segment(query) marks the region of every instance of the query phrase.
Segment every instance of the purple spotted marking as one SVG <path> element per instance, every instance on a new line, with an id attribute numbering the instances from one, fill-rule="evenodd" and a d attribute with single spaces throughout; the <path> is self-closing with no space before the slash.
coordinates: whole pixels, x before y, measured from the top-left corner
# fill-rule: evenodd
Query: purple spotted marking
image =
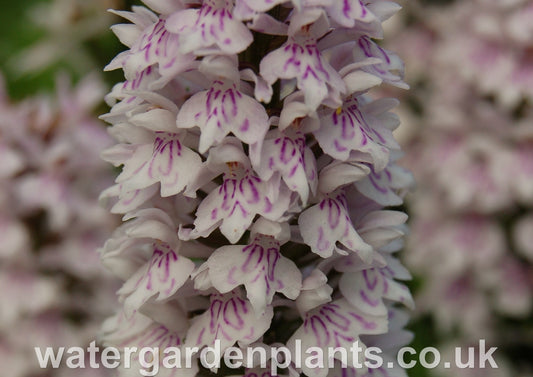
<path id="1" fill-rule="evenodd" d="M 283 132 L 279 132 L 280 135 L 275 138 L 266 140 L 264 144 L 262 160 L 269 163 L 263 163 L 263 170 L 269 169 L 266 180 L 274 173 L 279 173 L 289 189 L 298 192 L 305 202 L 308 196 L 309 188 L 314 191 L 316 187 L 316 168 L 312 153 L 305 143 L 305 137 L 301 132 L 290 129 Z"/>
<path id="2" fill-rule="evenodd" d="M 378 283 L 378 277 L 376 274 L 374 269 L 370 270 L 372 271 L 366 270 L 365 269 L 362 273 L 366 284 L 369 289 L 374 290 Z M 374 278 L 372 282 L 369 278 L 369 274 L 371 271 L 374 276 Z"/>
<path id="3" fill-rule="evenodd" d="M 246 303 L 244 300 L 232 294 L 225 295 L 215 294 L 211 296 L 211 304 L 209 310 L 210 319 L 209 328 L 211 334 L 221 335 L 228 340 L 232 340 L 232 338 L 227 332 L 226 327 L 230 327 L 236 330 L 243 330 L 245 325 L 243 317 L 248 311 Z"/>
<path id="4" fill-rule="evenodd" d="M 168 347 L 173 347 L 181 345 L 181 339 L 176 333 L 171 331 L 163 325 L 149 327 L 146 332 L 142 332 L 136 340 L 136 344 L 143 346 L 157 347 L 161 349 L 164 349 Z"/>
<path id="5" fill-rule="evenodd" d="M 329 113 L 320 119 L 322 126 L 314 132 L 315 137 L 324 151 L 334 157 L 338 159 L 344 160 L 348 159 L 351 151 L 359 151 L 368 153 L 374 157 L 380 156 L 386 153 L 387 141 L 380 132 L 380 126 L 374 127 L 370 124 L 365 114 L 361 111 L 359 102 L 356 97 L 351 96 L 346 98 L 342 107 L 334 110 Z M 382 132 L 390 132 L 386 130 Z"/>
<path id="6" fill-rule="evenodd" d="M 363 300 L 365 302 L 372 307 L 376 307 L 379 305 L 380 301 L 381 300 L 377 299 L 372 300 L 366 293 L 366 291 L 362 290 L 359 291 L 361 297 Z"/>
<path id="7" fill-rule="evenodd" d="M 266 291 L 267 295 L 271 292 L 273 283 L 275 282 L 275 269 L 278 262 L 281 257 L 279 250 L 279 243 L 269 237 L 257 236 L 253 243 L 243 248 L 242 253 L 248 253 L 246 260 L 241 267 L 241 271 L 254 276 L 252 282 L 262 279 L 266 285 Z"/>
<path id="8" fill-rule="evenodd" d="M 308 313 L 304 321 L 303 327 L 306 332 L 313 331 L 316 341 L 314 345 L 320 347 L 324 347 L 333 343 L 336 347 L 341 346 L 341 340 L 345 342 L 352 342 L 356 340 L 355 335 L 351 333 L 352 320 L 346 314 L 352 315 L 352 313 L 343 313 L 339 305 L 335 303 L 329 303 L 321 307 L 317 310 Z"/>
<path id="9" fill-rule="evenodd" d="M 383 194 L 387 194 L 389 192 L 389 188 L 387 187 L 381 186 L 378 182 L 382 181 L 382 175 L 379 173 L 371 173 L 368 177 L 369 180 L 374 188 Z"/>
<path id="10" fill-rule="evenodd" d="M 222 221 L 221 229 L 224 235 L 234 243 L 242 236 L 250 224 L 256 214 L 267 215 L 273 210 L 273 204 L 266 195 L 265 184 L 261 179 L 252 174 L 250 170 L 242 168 L 236 168 L 236 170 L 225 173 L 223 178 L 223 182 L 218 188 L 209 194 L 213 200 L 207 200 L 201 203 L 197 211 L 197 217 L 194 223 L 198 232 L 204 232 L 218 222 Z M 237 227 L 233 226 L 229 229 L 224 230 L 224 222 L 229 218 L 235 218 L 236 215 L 239 219 L 240 224 Z"/>
<path id="11" fill-rule="evenodd" d="M 156 136 L 154 143 L 152 158 L 149 164 L 148 171 L 148 175 L 150 178 L 154 178 L 153 172 L 154 164 L 157 166 L 157 172 L 167 177 L 172 171 L 174 158 L 178 158 L 181 156 L 182 146 L 176 134 L 161 132 L 156 132 Z"/>
<path id="12" fill-rule="evenodd" d="M 170 277 L 169 268 L 170 263 L 176 262 L 178 260 L 178 256 L 175 251 L 171 249 L 168 245 L 155 245 L 150 265 L 148 270 L 146 276 L 142 276 L 141 280 L 146 279 L 146 289 L 152 290 L 153 278 L 154 268 L 157 272 L 156 278 L 159 284 L 167 283 Z M 167 289 L 168 293 L 174 288 L 175 280 L 172 280 L 170 285 Z"/>
<path id="13" fill-rule="evenodd" d="M 377 326 L 378 325 L 374 322 L 365 320 L 364 317 L 356 313 L 350 312 L 350 316 L 352 317 L 362 324 L 364 329 L 368 330 L 372 330 L 376 328 Z"/>
<path id="14" fill-rule="evenodd" d="M 317 249 L 320 251 L 325 251 L 329 249 L 331 244 L 331 243 L 327 238 L 326 240 L 323 228 L 323 227 L 320 226 L 318 229 L 319 234 L 317 242 Z"/>
<path id="15" fill-rule="evenodd" d="M 227 1 L 204 1 L 200 9 L 196 11 L 196 19 L 192 28 L 184 24 L 180 30 L 181 35 L 200 34 L 202 41 L 199 46 L 194 46 L 197 48 L 211 47 L 214 45 L 218 46 L 222 51 L 237 53 L 244 50 L 247 46 L 252 38 L 251 33 L 244 38 L 236 38 L 231 33 L 237 28 L 239 33 L 250 33 L 241 22 L 234 19 L 231 10 L 233 6 L 233 2 Z M 232 44 L 235 40 L 235 45 Z"/>

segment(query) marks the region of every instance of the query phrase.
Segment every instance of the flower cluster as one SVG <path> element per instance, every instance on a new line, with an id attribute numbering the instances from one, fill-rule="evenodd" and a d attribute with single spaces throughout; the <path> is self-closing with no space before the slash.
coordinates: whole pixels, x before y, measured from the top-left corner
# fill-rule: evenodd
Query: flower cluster
<path id="1" fill-rule="evenodd" d="M 0 95 L 0 237 L 0 358 L 2 374 L 14 377 L 48 376 L 51 371 L 41 370 L 35 360 L 34 347 L 82 346 L 89 344 L 103 319 L 110 313 L 114 305 L 115 279 L 103 271 L 96 249 L 110 234 L 117 221 L 103 209 L 95 205 L 100 190 L 112 181 L 112 171 L 99 157 L 99 150 L 109 146 L 111 141 L 102 124 L 95 119 L 92 113 L 104 90 L 103 85 L 93 77 L 89 77 L 72 90 L 65 80 L 59 82 L 57 96 L 32 98 L 16 104 L 9 101 L 3 89 Z M 53 376 L 69 376 L 72 372 L 65 368 L 53 371 Z M 92 371 L 92 376 L 106 376 L 103 371 Z"/>
<path id="2" fill-rule="evenodd" d="M 491 0 L 477 0 L 469 2 L 461 2 L 450 7 L 449 11 L 438 15 L 438 11 L 425 9 L 434 21 L 433 25 L 438 28 L 448 28 L 447 36 L 441 35 L 439 58 L 443 64 L 449 65 L 462 79 L 473 83 L 480 94 L 493 95 L 497 101 L 506 106 L 514 106 L 525 98 L 533 101 L 533 60 L 531 53 L 533 30 L 530 20 L 533 15 L 533 2 L 525 0 L 495 1 Z M 452 12 L 454 17 L 453 28 L 447 26 Z"/>
<path id="3" fill-rule="evenodd" d="M 406 261 L 412 271 L 421 276 L 425 282 L 416 299 L 419 312 L 431 315 L 447 341 L 468 345 L 482 337 L 502 349 L 500 356 L 509 350 L 514 359 L 509 375 L 517 376 L 525 360 L 519 360 L 511 353 L 531 342 L 521 335 L 529 327 L 533 304 L 533 113 L 531 107 L 531 49 L 533 45 L 531 24 L 525 21 L 533 10 L 531 1 L 501 1 L 476 0 L 469 2 L 457 2 L 444 6 L 428 6 L 412 10 L 411 25 L 393 45 L 405 52 L 407 61 L 415 68 L 410 82 L 418 82 L 420 88 L 408 102 L 416 104 L 414 108 L 403 109 L 419 127 L 406 137 L 407 165 L 413 170 L 418 184 L 418 189 L 409 204 L 413 220 Z M 487 370 L 467 371 L 449 370 L 442 373 L 455 376 L 486 375 Z M 506 376 L 503 368 L 494 375 Z M 455 329 L 458 337 L 449 336 Z"/>
<path id="4" fill-rule="evenodd" d="M 402 61 L 375 41 L 383 36 L 381 23 L 400 8 L 385 0 L 317 1 L 206 0 L 202 1 L 143 0 L 147 6 L 114 12 L 132 22 L 113 26 L 113 31 L 129 49 L 119 54 L 106 68 L 124 70 L 125 81 L 116 85 L 106 99 L 113 109 L 102 117 L 113 125 L 108 129 L 118 143 L 104 152 L 103 158 L 121 169 L 115 184 L 101 194 L 113 213 L 123 214 L 124 222 L 101 249 L 102 262 L 125 282 L 118 292 L 123 309 L 103 325 L 103 342 L 111 346 L 206 347 L 220 340 L 222 352 L 232 346 L 284 344 L 296 354 L 295 341 L 300 339 L 303 351 L 310 347 L 349 347 L 357 340 L 392 352 L 411 338 L 403 328 L 407 318 L 395 303 L 413 306 L 409 290 L 399 281 L 411 278 L 394 254 L 402 247 L 406 214 L 384 207 L 400 205 L 412 181 L 411 174 L 396 164 L 401 154 L 392 134 L 400 122 L 390 110 L 398 103 L 393 99 L 371 100 L 366 91 L 384 82 L 404 89 Z M 281 373 L 298 372 L 317 377 L 345 374 L 343 370 L 291 366 Z M 161 376 L 192 376 L 202 372 L 195 363 L 190 369 L 160 369 Z M 252 364 L 235 373 L 245 376 L 271 373 Z M 382 376 L 399 376 L 405 373 L 397 368 L 379 370 Z M 350 369 L 351 376 L 367 376 L 366 370 Z"/>

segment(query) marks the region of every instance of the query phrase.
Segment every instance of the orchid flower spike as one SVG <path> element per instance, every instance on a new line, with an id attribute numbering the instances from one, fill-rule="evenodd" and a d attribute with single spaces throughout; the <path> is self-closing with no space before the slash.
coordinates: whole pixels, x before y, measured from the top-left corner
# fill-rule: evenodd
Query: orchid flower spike
<path id="1" fill-rule="evenodd" d="M 144 0 L 146 6 L 116 13 L 131 22 L 114 26 L 113 30 L 128 49 L 117 56 L 106 68 L 124 70 L 125 81 L 116 85 L 106 98 L 112 109 L 103 118 L 111 124 L 109 131 L 118 143 L 103 153 L 103 158 L 122 169 L 114 185 L 101 194 L 114 213 L 124 214 L 124 222 L 100 251 L 104 263 L 125 283 L 118 293 L 124 308 L 105 324 L 102 338 L 107 345 L 144 347 L 167 346 L 202 349 L 218 345 L 222 353 L 236 349 L 243 354 L 249 345 L 265 349 L 283 345 L 294 355 L 305 356 L 305 347 L 318 347 L 326 367 L 316 368 L 293 361 L 285 363 L 278 373 L 314 377 L 336 376 L 342 366 L 341 359 L 328 360 L 327 347 L 349 347 L 355 342 L 381 345 L 390 336 L 399 347 L 411 338 L 403 329 L 405 314 L 396 305 L 414 306 L 409 290 L 399 281 L 411 278 L 394 254 L 402 248 L 407 215 L 384 207 L 400 205 L 413 180 L 410 174 L 396 163 L 401 153 L 392 133 L 400 122 L 390 110 L 398 103 L 392 99 L 373 99 L 367 92 L 383 83 L 405 88 L 402 63 L 397 55 L 380 47 L 374 39 L 382 37 L 381 22 L 392 16 L 400 7 L 385 0 L 319 1 L 203 0 Z M 236 370 L 206 365 L 197 352 L 188 367 L 169 368 L 162 356 L 157 367 L 161 376 L 197 376 L 210 372 L 240 376 L 271 376 L 278 359 L 249 360 Z M 352 376 L 367 375 L 364 367 L 347 365 Z M 130 376 L 124 367 L 118 375 Z M 382 376 L 393 376 L 383 369 Z"/>

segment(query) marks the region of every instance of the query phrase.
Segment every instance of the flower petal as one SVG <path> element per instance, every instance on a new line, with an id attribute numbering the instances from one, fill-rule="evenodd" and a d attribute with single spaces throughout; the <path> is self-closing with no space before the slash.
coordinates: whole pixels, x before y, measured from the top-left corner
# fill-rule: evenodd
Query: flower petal
<path id="1" fill-rule="evenodd" d="M 209 194 L 201 203 L 196 213 L 195 228 L 188 233 L 182 231 L 181 237 L 188 239 L 208 236 L 216 227 L 220 226 L 220 230 L 231 243 L 236 243 L 250 226 L 254 218 L 258 214 L 270 220 L 277 221 L 285 212 L 289 206 L 290 197 L 288 192 L 280 191 L 276 197 L 269 195 L 270 191 L 266 183 L 246 171 L 243 176 L 239 177 L 229 175 L 224 177 L 223 184 Z"/>
<path id="2" fill-rule="evenodd" d="M 283 132 L 275 131 L 271 133 L 269 138 L 264 142 L 258 164 L 253 164 L 260 178 L 266 181 L 270 180 L 275 173 L 280 174 L 282 179 L 290 190 L 298 192 L 305 206 L 309 196 L 309 188 L 314 195 L 318 182 L 316 163 L 314 156 L 310 148 L 306 146 L 305 137 L 303 133 L 291 130 Z M 250 148 L 250 154 L 252 154 L 255 148 Z"/>
<path id="3" fill-rule="evenodd" d="M 372 247 L 364 242 L 354 228 L 348 213 L 345 195 L 341 192 L 340 193 L 326 197 L 318 204 L 313 206 L 306 210 L 299 216 L 298 223 L 300 231 L 305 243 L 310 246 L 312 251 L 324 258 L 330 257 L 334 250 L 340 254 L 346 255 L 346 251 L 336 246 L 337 242 L 341 243 L 346 249 L 360 254 L 364 260 L 371 258 L 372 251 Z"/>
<path id="4" fill-rule="evenodd" d="M 220 143 L 228 133 L 232 132 L 235 136 L 245 143 L 252 144 L 261 142 L 269 127 L 268 116 L 263 106 L 254 99 L 240 92 L 234 84 L 230 84 L 216 80 L 208 91 L 197 93 L 184 103 L 177 117 L 177 124 L 179 128 L 189 128 L 197 126 L 201 129 L 199 151 L 204 154 L 211 145 Z"/>
<path id="5" fill-rule="evenodd" d="M 174 195 L 182 191 L 191 182 L 201 165 L 201 157 L 188 148 L 182 145 L 177 134 L 162 132 L 155 132 L 153 143 L 140 145 L 136 149 L 129 160 L 125 161 L 123 171 L 117 178 L 117 182 L 122 183 L 126 189 L 131 190 L 142 189 L 152 185 L 157 182 L 161 182 L 161 195 L 164 197 Z"/>
<path id="6" fill-rule="evenodd" d="M 328 365 L 328 347 L 341 347 L 347 350 L 358 340 L 361 334 L 379 334 L 387 331 L 387 316 L 365 315 L 345 300 L 341 299 L 321 306 L 307 313 L 303 324 L 290 338 L 287 345 L 293 356 L 297 354 L 298 349 L 301 353 L 302 360 L 309 356 L 308 352 L 313 347 L 322 348 L 322 365 Z M 326 377 L 328 373 L 328 368 L 313 368 L 303 363 L 302 370 L 307 376 L 318 377 Z M 348 351 L 348 364 L 353 365 L 352 355 Z M 301 348 L 296 347 L 296 340 L 301 340 Z"/>
<path id="7" fill-rule="evenodd" d="M 136 310 L 140 308 L 151 298 L 155 296 L 155 301 L 161 301 L 169 298 L 187 281 L 195 266 L 192 261 L 182 256 L 165 244 L 158 244 L 154 244 L 153 254 L 150 260 L 133 275 L 121 288 L 118 293 L 124 300 L 124 312 L 129 316 Z"/>
<path id="8" fill-rule="evenodd" d="M 260 64 L 260 75 L 271 85 L 278 79 L 296 79 L 298 88 L 304 92 L 306 105 L 312 110 L 316 110 L 319 105 L 329 96 L 336 98 L 340 98 L 340 93 L 345 92 L 346 88 L 344 82 L 340 76 L 327 62 L 322 55 L 316 44 L 316 40 L 309 38 L 299 37 L 301 38 L 289 37 L 289 40 L 279 48 L 271 52 L 263 58 Z"/>
<path id="9" fill-rule="evenodd" d="M 212 294 L 210 298 L 210 307 L 202 314 L 193 319 L 194 321 L 187 334 L 185 346 L 214 346 L 216 340 L 220 340 L 221 353 L 236 342 L 246 345 L 252 343 L 262 336 L 269 327 L 273 316 L 273 312 L 272 307 L 267 307 L 267 310 L 261 314 L 256 313 L 249 302 L 239 297 L 237 293 L 232 291 L 223 295 L 219 294 Z"/>
<path id="10" fill-rule="evenodd" d="M 208 269 L 210 279 L 214 287 L 221 293 L 226 293 L 243 283 L 247 292 L 247 296 L 256 313 L 260 314 L 266 310 L 266 306 L 271 304 L 275 292 L 281 292 L 289 298 L 294 299 L 298 296 L 301 285 L 301 274 L 294 262 L 282 256 L 279 249 L 280 245 L 273 237 L 257 235 L 252 243 L 246 246 L 224 246 L 216 250 L 209 258 L 205 264 Z"/>
<path id="11" fill-rule="evenodd" d="M 407 287 L 397 282 L 389 275 L 389 271 L 386 268 L 382 269 L 372 269 L 374 268 L 356 272 L 344 273 L 341 278 L 339 284 L 340 291 L 347 300 L 363 312 L 375 315 L 387 315 L 387 308 L 384 303 L 383 299 L 387 299 L 403 303 L 412 308 L 414 304 L 411 296 Z"/>
<path id="12" fill-rule="evenodd" d="M 232 2 L 227 1 L 209 0 L 205 0 L 200 9 L 188 9 L 172 14 L 167 20 L 167 27 L 171 32 L 180 34 L 181 42 L 180 50 L 184 53 L 192 52 L 197 55 L 224 54 L 236 54 L 245 50 L 253 40 L 252 34 L 244 24 L 232 16 Z"/>
<path id="13" fill-rule="evenodd" d="M 313 133 L 317 139 L 322 149 L 328 154 L 336 159 L 344 161 L 348 160 L 352 151 L 367 153 L 372 157 L 372 162 L 376 160 L 376 165 L 382 166 L 388 162 L 389 158 L 389 153 L 387 141 L 392 139 L 392 131 L 378 124 L 373 127 L 367 122 L 365 114 L 361 110 L 360 102 L 358 98 L 351 96 L 346 99 L 342 107 L 336 110 L 332 110 L 320 117 L 320 128 Z"/>

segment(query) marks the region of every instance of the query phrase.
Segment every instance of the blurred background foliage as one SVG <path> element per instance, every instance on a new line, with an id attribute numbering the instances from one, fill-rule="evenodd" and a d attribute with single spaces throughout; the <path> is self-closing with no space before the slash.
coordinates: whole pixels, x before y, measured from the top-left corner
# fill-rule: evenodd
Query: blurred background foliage
<path id="1" fill-rule="evenodd" d="M 89 72 L 99 72 L 123 47 L 108 27 L 114 23 L 119 22 L 119 18 L 105 11 L 107 9 L 127 9 L 133 5 L 140 5 L 141 1 L 127 0 L 26 0 L 20 1 L 0 0 L 1 7 L 0 18 L 0 70 L 6 83 L 11 99 L 20 99 L 41 92 L 49 92 L 53 90 L 58 73 L 67 73 L 76 83 Z M 104 80 L 110 85 L 121 80 L 123 75 L 118 71 L 103 73 Z"/>

